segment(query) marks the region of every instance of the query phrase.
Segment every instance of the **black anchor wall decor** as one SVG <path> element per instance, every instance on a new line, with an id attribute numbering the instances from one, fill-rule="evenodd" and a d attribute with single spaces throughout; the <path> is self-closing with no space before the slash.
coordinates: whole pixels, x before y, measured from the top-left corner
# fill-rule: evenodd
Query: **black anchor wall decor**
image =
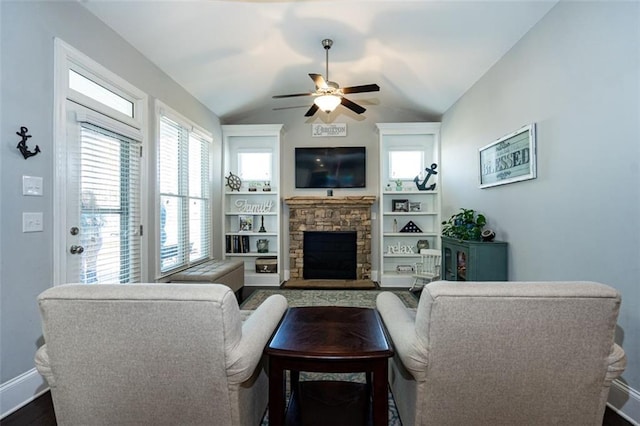
<path id="1" fill-rule="evenodd" d="M 432 163 L 430 167 L 425 169 L 427 174 L 422 183 L 419 182 L 419 177 L 417 176 L 413 179 L 416 185 L 418 190 L 422 191 L 427 190 L 434 190 L 436 186 L 436 182 L 427 187 L 427 183 L 430 177 L 438 173 L 435 169 L 437 168 L 437 163 Z"/>
<path id="2" fill-rule="evenodd" d="M 34 151 L 30 151 L 27 145 L 26 146 L 27 139 L 33 137 L 27 134 L 28 132 L 28 128 L 23 126 L 20 128 L 20 132 L 15 133 L 23 139 L 18 143 L 17 148 L 22 154 L 25 160 L 32 156 L 34 156 L 41 152 L 39 147 L 37 144 Z"/>

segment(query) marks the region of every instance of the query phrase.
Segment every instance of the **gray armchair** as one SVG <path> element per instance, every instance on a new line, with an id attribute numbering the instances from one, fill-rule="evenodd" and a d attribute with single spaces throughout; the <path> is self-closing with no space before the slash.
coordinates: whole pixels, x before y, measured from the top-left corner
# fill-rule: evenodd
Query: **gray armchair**
<path id="1" fill-rule="evenodd" d="M 377 299 L 377 306 L 395 347 L 395 355 L 390 364 L 389 381 L 403 425 L 595 425 L 601 425 L 611 382 L 623 372 L 626 362 L 624 351 L 613 340 L 621 298 L 613 288 L 601 284 L 585 282 L 569 282 L 467 283 L 439 281 L 425 285 L 416 311 L 409 310 L 393 293 L 381 293 Z"/>
<path id="2" fill-rule="evenodd" d="M 265 411 L 268 400 L 268 381 L 262 361 L 263 349 L 288 306 L 283 296 L 270 296 L 253 313 L 240 311 L 234 294 L 228 286 L 214 284 L 140 284 L 106 285 L 63 285 L 46 290 L 38 298 L 42 319 L 45 344 L 36 352 L 36 367 L 50 385 L 58 425 L 205 425 L 257 425 Z"/>

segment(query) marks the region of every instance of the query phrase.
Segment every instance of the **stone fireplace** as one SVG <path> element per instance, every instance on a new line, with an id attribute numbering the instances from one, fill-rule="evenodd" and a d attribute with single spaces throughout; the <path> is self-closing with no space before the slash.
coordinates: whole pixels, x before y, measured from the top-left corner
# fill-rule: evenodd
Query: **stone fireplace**
<path id="1" fill-rule="evenodd" d="M 337 232 L 352 231 L 356 232 L 356 280 L 371 280 L 371 207 L 377 197 L 371 196 L 322 197 L 298 196 L 287 198 L 283 201 L 289 206 L 289 235 L 290 279 L 302 280 L 304 276 L 304 231 L 316 231 Z"/>

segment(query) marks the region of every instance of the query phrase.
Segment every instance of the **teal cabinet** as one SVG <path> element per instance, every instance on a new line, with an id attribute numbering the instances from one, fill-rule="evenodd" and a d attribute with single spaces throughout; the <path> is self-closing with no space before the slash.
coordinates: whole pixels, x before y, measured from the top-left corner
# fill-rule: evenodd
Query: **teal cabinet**
<path id="1" fill-rule="evenodd" d="M 508 281 L 508 259 L 507 255 L 508 243 L 500 241 L 487 242 L 471 241 L 461 241 L 447 237 L 441 237 L 442 259 L 442 279 L 452 281 Z"/>

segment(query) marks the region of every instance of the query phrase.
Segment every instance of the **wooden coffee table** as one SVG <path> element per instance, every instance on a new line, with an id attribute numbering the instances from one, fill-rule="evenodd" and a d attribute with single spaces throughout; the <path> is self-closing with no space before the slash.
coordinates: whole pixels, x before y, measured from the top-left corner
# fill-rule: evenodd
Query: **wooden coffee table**
<path id="1" fill-rule="evenodd" d="M 310 383 L 298 381 L 300 371 L 332 373 L 366 372 L 367 385 L 360 385 L 363 391 L 358 399 L 365 402 L 364 413 L 355 413 L 355 418 L 362 418 L 366 424 L 371 420 L 374 425 L 387 425 L 388 411 L 388 379 L 387 362 L 393 353 L 378 313 L 375 309 L 326 306 L 322 307 L 311 307 L 289 308 L 265 350 L 269 357 L 269 423 L 276 426 L 300 422 L 300 412 L 306 412 L 312 423 L 323 424 L 321 418 L 331 412 L 330 406 L 320 407 L 312 416 L 308 414 L 314 410 L 313 400 L 322 399 L 322 395 L 339 400 L 343 389 L 348 394 L 358 385 L 342 382 L 316 382 Z M 285 370 L 289 370 L 291 377 L 291 399 L 287 411 L 285 391 Z M 340 418 L 331 419 L 333 424 L 346 418 L 345 406 L 360 410 L 364 404 L 347 403 L 340 409 Z M 305 399 L 305 394 L 315 394 Z"/>

